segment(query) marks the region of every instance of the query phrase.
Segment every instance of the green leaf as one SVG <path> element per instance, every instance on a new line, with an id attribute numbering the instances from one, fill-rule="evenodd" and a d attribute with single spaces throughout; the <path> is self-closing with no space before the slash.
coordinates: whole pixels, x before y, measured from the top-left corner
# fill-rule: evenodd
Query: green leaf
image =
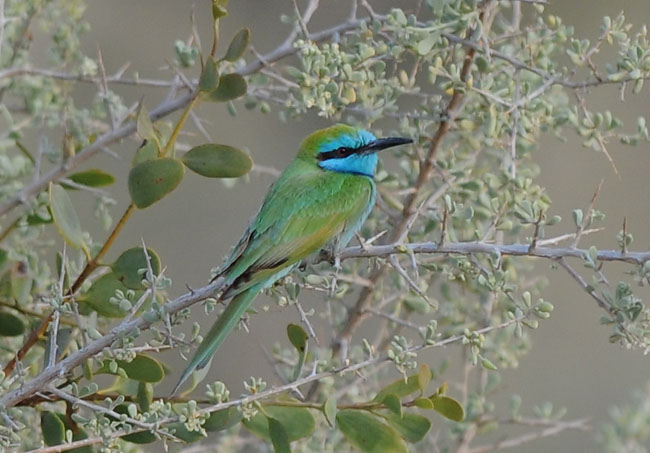
<path id="1" fill-rule="evenodd" d="M 408 377 L 406 381 L 402 378 L 395 381 L 382 389 L 375 397 L 372 401 L 380 402 L 389 394 L 393 394 L 400 398 L 414 393 L 420 389 L 419 384 L 418 375 L 413 375 Z"/>
<path id="2" fill-rule="evenodd" d="M 424 56 L 428 54 L 432 49 L 436 43 L 438 38 L 438 35 L 431 34 L 425 38 L 417 44 L 417 51 L 419 55 Z"/>
<path id="3" fill-rule="evenodd" d="M 159 361 L 151 357 L 139 353 L 132 361 L 128 362 L 120 360 L 116 360 L 118 367 L 124 370 L 128 378 L 139 382 L 157 383 L 161 381 L 165 375 L 162 365 Z M 99 374 L 117 374 L 115 373 L 111 373 L 109 366 L 110 361 L 108 359 L 97 372 Z"/>
<path id="4" fill-rule="evenodd" d="M 56 184 L 50 183 L 49 191 L 50 205 L 54 221 L 60 234 L 68 244 L 76 248 L 85 248 L 85 244 L 80 222 L 71 200 L 65 190 L 60 186 Z"/>
<path id="5" fill-rule="evenodd" d="M 209 417 L 204 424 L 203 427 L 207 432 L 215 432 L 227 429 L 239 423 L 242 419 L 241 412 L 235 407 L 229 407 L 229 408 L 211 413 Z"/>
<path id="6" fill-rule="evenodd" d="M 213 0 L 212 3 L 212 13 L 214 21 L 216 21 L 221 18 L 227 15 L 227 11 L 225 8 L 226 1 L 225 3 L 223 0 Z"/>
<path id="7" fill-rule="evenodd" d="M 141 102 L 137 113 L 136 120 L 136 130 L 138 134 L 142 139 L 147 140 L 156 141 L 157 139 L 153 125 L 150 119 L 149 114 L 143 101 Z"/>
<path id="8" fill-rule="evenodd" d="M 125 293 L 127 288 L 112 271 L 102 276 L 93 283 L 87 292 L 78 299 L 80 303 L 80 310 L 83 310 L 83 306 L 85 305 L 95 311 L 100 315 L 109 318 L 120 318 L 125 316 L 128 312 L 123 310 L 117 305 L 110 302 L 110 298 L 115 296 L 116 290 L 120 290 Z"/>
<path id="9" fill-rule="evenodd" d="M 408 453 L 407 446 L 401 438 L 397 430 L 383 423 L 375 416 L 364 411 L 347 409 L 339 411 L 336 417 L 337 425 L 349 442 L 365 453 Z"/>
<path id="10" fill-rule="evenodd" d="M 194 147 L 185 154 L 182 159 L 184 164 L 193 171 L 202 176 L 214 178 L 234 178 L 239 177 L 249 172 L 252 167 L 252 160 L 247 154 L 240 150 L 231 146 L 216 144 L 205 144 Z"/>
<path id="11" fill-rule="evenodd" d="M 264 407 L 265 414 L 282 424 L 286 431 L 289 442 L 291 442 L 311 435 L 315 427 L 315 421 L 310 411 L 305 408 L 296 407 L 274 406 L 270 405 Z M 250 431 L 257 436 L 270 441 L 271 439 L 268 423 L 268 418 L 260 412 L 249 420 L 243 420 L 243 425 Z"/>
<path id="12" fill-rule="evenodd" d="M 270 417 L 266 420 L 268 421 L 268 426 L 271 439 L 274 449 L 275 453 L 291 453 L 290 443 L 288 437 L 287 433 L 283 425 L 277 420 Z"/>
<path id="13" fill-rule="evenodd" d="M 216 63 L 212 57 L 209 57 L 205 62 L 204 67 L 200 76 L 199 81 L 198 87 L 199 91 L 206 92 L 212 91 L 216 88 L 219 81 L 219 77 L 217 68 Z"/>
<path id="14" fill-rule="evenodd" d="M 335 419 L 337 412 L 337 403 L 336 398 L 334 394 L 331 394 L 324 403 L 322 410 L 325 417 L 328 423 L 331 427 L 335 427 Z"/>
<path id="15" fill-rule="evenodd" d="M 22 306 L 26 304 L 32 289 L 33 284 L 33 280 L 28 269 L 28 265 L 26 261 L 19 261 L 14 263 L 10 271 L 10 281 L 11 295 L 18 305 Z"/>
<path id="16" fill-rule="evenodd" d="M 90 187 L 102 187 L 110 185 L 115 182 L 115 178 L 110 174 L 98 169 L 91 169 L 84 171 L 69 175 L 67 178 L 78 184 Z M 75 188 L 68 187 L 64 184 L 61 184 L 66 188 Z"/>
<path id="17" fill-rule="evenodd" d="M 142 162 L 131 169 L 128 178 L 128 187 L 131 198 L 134 203 L 138 208 L 143 209 L 152 205 L 174 190 L 180 183 L 184 175 L 184 166 L 179 160 L 171 158 L 163 158 L 154 160 Z"/>
<path id="18" fill-rule="evenodd" d="M 394 394 L 387 394 L 381 402 L 385 405 L 388 410 L 397 415 L 400 416 L 402 415 L 402 407 L 400 399 Z"/>
<path id="19" fill-rule="evenodd" d="M 442 395 L 437 395 L 433 394 L 430 398 L 434 406 L 434 410 L 438 412 L 445 417 L 451 420 L 458 422 L 463 421 L 465 415 L 462 405 L 456 400 L 450 397 Z"/>
<path id="20" fill-rule="evenodd" d="M 64 424 L 61 420 L 55 413 L 46 411 L 41 413 L 41 430 L 45 444 L 49 446 L 59 445 L 63 443 L 65 439 L 65 428 Z"/>
<path id="21" fill-rule="evenodd" d="M 173 431 L 174 436 L 175 436 L 187 443 L 192 443 L 201 440 L 205 438 L 200 431 L 189 431 L 183 422 L 177 422 L 168 425 L 169 431 Z"/>
<path id="22" fill-rule="evenodd" d="M 138 388 L 136 398 L 139 407 L 142 412 L 146 412 L 149 411 L 150 405 L 153 399 L 153 393 L 154 393 L 152 384 L 148 382 L 138 382 Z"/>
<path id="23" fill-rule="evenodd" d="M 81 428 L 72 421 L 65 416 L 65 414 L 59 413 L 54 413 L 61 421 L 63 423 L 66 430 L 69 430 L 73 432 L 72 441 L 84 440 L 88 438 L 86 431 Z M 93 453 L 95 450 L 93 446 L 89 445 L 90 446 L 80 447 L 68 450 L 69 452 L 74 453 Z"/>
<path id="24" fill-rule="evenodd" d="M 144 289 L 142 282 L 145 274 L 140 271 L 148 269 L 146 256 L 142 247 L 134 247 L 123 252 L 111 266 L 113 272 L 119 281 L 128 288 L 133 289 Z M 161 263 L 159 255 L 153 249 L 147 248 L 147 255 L 149 256 L 151 268 L 154 274 L 159 275 L 161 268 Z"/>
<path id="25" fill-rule="evenodd" d="M 147 444 L 152 443 L 159 439 L 150 431 L 142 431 L 136 433 L 125 435 L 120 438 L 125 441 L 136 444 Z"/>
<path id="26" fill-rule="evenodd" d="M 135 153 L 132 162 L 132 166 L 134 167 L 139 164 L 144 162 L 153 160 L 157 159 L 159 153 L 159 149 L 155 141 L 151 140 L 145 140 Z"/>
<path id="27" fill-rule="evenodd" d="M 427 364 L 421 364 L 418 371 L 418 386 L 420 390 L 425 391 L 427 388 L 433 376 L 431 371 Z"/>
<path id="28" fill-rule="evenodd" d="M 159 439 L 152 432 L 148 431 L 142 431 L 135 433 L 126 435 L 121 437 L 122 440 L 132 443 L 137 444 L 146 444 L 154 442 Z M 120 404 L 114 408 L 114 411 L 119 414 L 128 414 L 128 404 Z M 108 418 L 114 421 L 114 418 L 109 415 Z"/>
<path id="29" fill-rule="evenodd" d="M 229 46 L 223 59 L 229 61 L 233 62 L 241 58 L 248 47 L 250 42 L 250 29 L 244 28 L 239 30 L 233 38 Z"/>
<path id="30" fill-rule="evenodd" d="M 299 325 L 291 323 L 287 327 L 287 335 L 292 345 L 300 352 L 304 352 L 306 348 L 308 336 L 304 329 Z"/>
<path id="31" fill-rule="evenodd" d="M 210 92 L 209 100 L 216 102 L 227 102 L 238 98 L 244 95 L 247 90 L 247 84 L 244 78 L 239 73 L 229 73 L 231 74 L 222 75 L 219 80 L 219 83 L 216 89 Z"/>
<path id="32" fill-rule="evenodd" d="M 34 212 L 26 216 L 26 221 L 28 225 L 33 226 L 40 225 L 49 224 L 53 222 L 53 216 L 52 218 L 51 207 L 47 206 L 48 217 L 44 217 L 40 214 L 42 213 Z"/>
<path id="33" fill-rule="evenodd" d="M 414 402 L 415 406 L 422 409 L 433 410 L 434 408 L 433 402 L 428 398 L 420 397 L 422 398 L 417 398 Z"/>
<path id="34" fill-rule="evenodd" d="M 431 423 L 427 417 L 421 415 L 405 412 L 401 417 L 394 414 L 388 414 L 386 418 L 389 425 L 396 429 L 405 440 L 412 443 L 418 442 L 424 438 L 431 427 Z"/>
<path id="35" fill-rule="evenodd" d="M 17 316 L 13 314 L 8 312 L 0 311 L 0 336 L 6 337 L 7 336 L 15 336 L 22 335 L 25 330 L 25 326 L 22 320 Z"/>

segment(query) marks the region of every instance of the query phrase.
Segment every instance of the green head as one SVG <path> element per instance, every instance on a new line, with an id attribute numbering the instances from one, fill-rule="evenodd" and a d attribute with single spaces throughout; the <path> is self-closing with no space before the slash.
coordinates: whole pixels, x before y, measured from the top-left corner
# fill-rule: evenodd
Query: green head
<path id="1" fill-rule="evenodd" d="M 391 147 L 409 143 L 413 143 L 411 139 L 398 137 L 378 138 L 368 131 L 343 124 L 337 124 L 328 128 L 317 131 L 308 136 L 302 143 L 299 149 L 298 158 L 305 159 L 315 162 L 322 170 L 361 175 L 373 177 L 378 159 L 376 153 L 381 150 Z"/>

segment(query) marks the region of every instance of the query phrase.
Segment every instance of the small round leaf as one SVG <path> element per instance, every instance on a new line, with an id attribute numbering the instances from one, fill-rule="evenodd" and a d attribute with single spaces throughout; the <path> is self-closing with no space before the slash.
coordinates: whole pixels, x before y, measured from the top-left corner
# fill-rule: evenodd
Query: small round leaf
<path id="1" fill-rule="evenodd" d="M 216 89 L 219 79 L 218 71 L 216 66 L 216 62 L 210 57 L 205 62 L 205 64 L 199 79 L 198 90 L 204 92 L 208 92 Z"/>
<path id="2" fill-rule="evenodd" d="M 234 178 L 239 177 L 249 172 L 252 167 L 252 160 L 247 154 L 240 150 L 231 146 L 216 144 L 204 144 L 195 147 L 188 151 L 182 158 L 184 164 L 193 171 L 202 176 L 214 178 Z"/>
<path id="3" fill-rule="evenodd" d="M 49 191 L 50 201 L 50 205 L 54 221 L 60 234 L 69 245 L 78 248 L 84 248 L 85 246 L 81 225 L 77 214 L 70 198 L 64 189 L 60 186 L 56 184 L 50 183 Z"/>
<path id="4" fill-rule="evenodd" d="M 295 324 L 289 324 L 287 327 L 287 334 L 290 341 L 293 346 L 300 352 L 304 352 L 306 347 L 307 343 L 308 336 L 304 329 L 299 325 Z"/>
<path id="5" fill-rule="evenodd" d="M 434 410 L 438 412 L 445 417 L 449 419 L 454 421 L 459 422 L 463 421 L 464 417 L 464 411 L 463 407 L 459 402 L 452 398 L 442 395 L 434 395 L 430 397 L 430 398 L 434 406 Z"/>
<path id="6" fill-rule="evenodd" d="M 143 289 L 142 280 L 145 277 L 142 271 L 148 269 L 146 256 L 142 247 L 134 247 L 123 252 L 111 266 L 113 272 L 119 281 L 128 288 L 133 289 Z M 151 268 L 154 274 L 159 275 L 161 268 L 160 256 L 153 250 L 147 247 L 147 254 L 150 260 Z"/>
<path id="7" fill-rule="evenodd" d="M 315 421 L 310 411 L 305 408 L 295 407 L 273 406 L 264 406 L 264 412 L 281 424 L 285 429 L 290 442 L 306 437 L 310 436 L 314 430 L 315 426 Z M 248 420 L 243 420 L 243 425 L 254 434 L 266 440 L 271 440 L 271 436 L 269 431 L 268 418 L 259 412 L 257 415 Z"/>
<path id="8" fill-rule="evenodd" d="M 288 435 L 283 425 L 277 420 L 271 417 L 267 418 L 269 431 L 272 443 L 275 453 L 291 453 L 290 442 L 288 438 Z"/>
<path id="9" fill-rule="evenodd" d="M 229 61 L 233 62 L 237 60 L 242 57 L 248 46 L 250 42 L 250 29 L 244 28 L 239 30 L 232 40 L 229 46 L 223 59 Z"/>
<path id="10" fill-rule="evenodd" d="M 128 187 L 131 198 L 134 204 L 141 209 L 146 208 L 157 202 L 175 189 L 181 181 L 184 175 L 184 166 L 179 160 L 171 158 L 163 158 L 154 160 L 142 162 L 131 169 L 128 178 Z"/>
<path id="11" fill-rule="evenodd" d="M 83 308 L 85 304 L 100 315 L 109 318 L 120 318 L 125 316 L 127 312 L 123 310 L 117 305 L 110 302 L 110 298 L 115 296 L 116 290 L 127 291 L 127 287 L 122 283 L 114 273 L 111 272 L 102 276 L 93 283 L 87 292 L 79 298 L 80 308 L 83 314 Z"/>
<path id="12" fill-rule="evenodd" d="M 365 453 L 408 453 L 407 447 L 397 430 L 383 423 L 375 416 L 364 411 L 347 409 L 339 411 L 336 417 L 337 424 L 347 440 L 353 445 Z"/>
<path id="13" fill-rule="evenodd" d="M 219 80 L 219 83 L 216 89 L 210 92 L 209 100 L 216 102 L 227 102 L 239 98 L 245 94 L 247 90 L 247 84 L 244 78 L 239 73 L 229 73 L 231 74 L 222 75 Z"/>
<path id="14" fill-rule="evenodd" d="M 424 438 L 431 427 L 431 423 L 428 418 L 421 415 L 406 412 L 400 416 L 393 414 L 388 414 L 386 418 L 389 425 L 396 429 L 405 440 L 412 443 L 418 442 Z"/>
<path id="15" fill-rule="evenodd" d="M 140 382 L 156 383 L 161 381 L 165 375 L 164 370 L 160 362 L 153 358 L 143 354 L 138 354 L 132 361 L 128 362 L 121 360 L 116 360 L 118 367 L 124 371 L 129 379 Z M 97 372 L 99 374 L 117 374 L 112 372 L 111 373 L 110 361 L 107 360 Z"/>
<path id="16" fill-rule="evenodd" d="M 204 424 L 203 427 L 207 432 L 214 432 L 224 430 L 229 428 L 240 422 L 242 418 L 241 414 L 236 407 L 231 407 L 211 413 L 209 417 Z"/>
<path id="17" fill-rule="evenodd" d="M 90 187 L 101 187 L 110 185 L 115 182 L 115 178 L 110 174 L 98 169 L 91 169 L 84 171 L 69 175 L 68 179 L 78 184 Z"/>
<path id="18" fill-rule="evenodd" d="M 25 326 L 22 320 L 18 317 L 11 313 L 2 311 L 4 312 L 0 312 L 0 336 L 15 336 L 22 335 L 25 330 Z"/>
<path id="19" fill-rule="evenodd" d="M 52 412 L 41 412 L 41 427 L 44 443 L 49 446 L 59 445 L 63 443 L 65 439 L 65 428 L 64 424 L 56 414 Z"/>

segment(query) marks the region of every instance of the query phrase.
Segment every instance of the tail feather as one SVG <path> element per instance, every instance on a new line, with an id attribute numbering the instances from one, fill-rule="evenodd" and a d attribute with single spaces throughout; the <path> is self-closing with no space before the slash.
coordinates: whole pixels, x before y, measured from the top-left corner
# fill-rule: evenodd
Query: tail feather
<path id="1" fill-rule="evenodd" d="M 237 324 L 240 319 L 262 288 L 262 285 L 257 285 L 238 294 L 232 299 L 204 338 L 178 382 L 171 394 L 175 395 L 186 380 L 191 376 L 194 371 L 202 369 L 210 363 L 211 358 L 230 332 Z"/>

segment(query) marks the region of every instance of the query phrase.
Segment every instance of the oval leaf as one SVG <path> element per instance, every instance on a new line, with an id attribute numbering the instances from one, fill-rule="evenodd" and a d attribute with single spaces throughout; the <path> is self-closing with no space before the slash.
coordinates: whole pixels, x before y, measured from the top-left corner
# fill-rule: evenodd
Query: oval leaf
<path id="1" fill-rule="evenodd" d="M 152 384 L 148 382 L 139 382 L 136 397 L 136 401 L 142 412 L 148 412 L 153 399 L 153 395 L 154 393 Z"/>
<path id="2" fill-rule="evenodd" d="M 449 419 L 454 421 L 459 422 L 463 421 L 464 417 L 464 411 L 463 407 L 459 402 L 452 398 L 446 396 L 440 395 L 434 395 L 430 397 L 430 398 L 434 406 L 434 410 L 438 412 L 445 417 Z"/>
<path id="3" fill-rule="evenodd" d="M 397 380 L 385 387 L 377 394 L 373 400 L 380 403 L 388 394 L 393 394 L 400 398 L 416 392 L 420 389 L 418 375 L 413 375 L 408 377 L 406 381 L 402 378 Z"/>
<path id="4" fill-rule="evenodd" d="M 84 248 L 85 246 L 80 222 L 71 200 L 67 193 L 61 186 L 50 183 L 49 191 L 50 201 L 50 205 L 54 221 L 60 234 L 69 245 L 78 248 Z"/>
<path id="5" fill-rule="evenodd" d="M 293 346 L 300 352 L 304 352 L 306 347 L 307 343 L 308 336 L 304 329 L 299 325 L 295 324 L 289 324 L 287 327 L 287 334 L 290 341 Z"/>
<path id="6" fill-rule="evenodd" d="M 122 440 L 132 443 L 137 444 L 146 444 L 154 442 L 158 440 L 155 434 L 149 431 L 142 431 L 135 433 L 129 434 L 121 437 Z M 114 408 L 114 411 L 119 414 L 128 414 L 128 404 L 120 404 Z M 114 421 L 114 418 L 109 415 L 108 418 Z"/>
<path id="7" fill-rule="evenodd" d="M 239 30 L 232 40 L 229 46 L 223 59 L 229 61 L 233 62 L 237 60 L 242 57 L 248 46 L 250 42 L 250 29 L 244 28 Z"/>
<path id="8" fill-rule="evenodd" d="M 144 104 L 144 102 L 141 102 L 137 113 L 136 122 L 136 129 L 138 134 L 142 138 L 146 140 L 156 140 L 156 137 L 153 125 L 150 118 L 149 113 Z"/>
<path id="9" fill-rule="evenodd" d="M 219 80 L 217 66 L 216 68 L 216 63 L 210 56 L 205 62 L 205 64 L 199 79 L 198 90 L 204 92 L 208 92 L 216 89 Z"/>
<path id="10" fill-rule="evenodd" d="M 264 412 L 281 424 L 284 428 L 290 442 L 306 437 L 310 436 L 314 430 L 315 426 L 315 421 L 310 411 L 306 408 L 277 406 L 264 406 Z M 248 420 L 243 420 L 243 425 L 254 434 L 262 438 L 270 441 L 271 437 L 268 424 L 268 418 L 259 412 L 257 415 Z"/>
<path id="11" fill-rule="evenodd" d="M 422 398 L 417 398 L 414 402 L 415 406 L 422 409 L 433 410 L 434 408 L 433 402 L 428 398 L 420 397 Z"/>
<path id="12" fill-rule="evenodd" d="M 183 163 L 193 171 L 202 176 L 216 178 L 234 178 L 239 177 L 249 172 L 252 167 L 252 160 L 247 154 L 240 150 L 231 146 L 215 144 L 205 144 L 194 147 L 183 156 Z"/>
<path id="13" fill-rule="evenodd" d="M 163 158 L 150 161 L 146 161 L 139 164 L 132 168 L 128 177 L 128 185 L 129 193 L 134 204 L 140 209 L 147 208 L 164 197 L 175 189 L 181 181 L 184 175 L 184 166 L 179 160 L 171 158 Z"/>
<path id="14" fill-rule="evenodd" d="M 168 425 L 168 427 L 174 436 L 182 440 L 187 443 L 192 443 L 201 440 L 205 438 L 200 431 L 189 431 L 183 422 L 176 422 Z"/>
<path id="15" fill-rule="evenodd" d="M 386 407 L 390 411 L 400 417 L 402 416 L 402 408 L 400 399 L 394 394 L 388 394 L 383 398 L 382 402 Z"/>
<path id="16" fill-rule="evenodd" d="M 72 440 L 73 442 L 79 440 L 84 440 L 88 438 L 86 431 L 81 428 L 69 419 L 67 418 L 65 414 L 59 413 L 54 413 L 61 421 L 64 425 L 65 429 L 73 432 Z M 69 450 L 69 452 L 74 453 L 92 453 L 95 451 L 92 445 L 88 445 L 90 446 L 80 447 Z"/>
<path id="17" fill-rule="evenodd" d="M 155 141 L 151 140 L 144 140 L 143 144 L 141 145 L 135 153 L 132 162 L 132 166 L 136 167 L 135 166 L 141 163 L 157 159 L 159 152 L 158 146 Z"/>
<path id="18" fill-rule="evenodd" d="M 145 382 L 154 383 L 159 382 L 164 378 L 165 374 L 162 366 L 159 361 L 143 354 L 138 354 L 132 361 L 128 362 L 120 360 L 116 360 L 118 367 L 124 370 L 128 378 L 140 382 Z M 114 374 L 110 372 L 109 361 L 105 361 L 102 367 L 97 373 Z"/>
<path id="19" fill-rule="evenodd" d="M 210 92 L 209 100 L 216 102 L 227 102 L 238 98 L 244 95 L 247 90 L 247 84 L 244 78 L 239 73 L 232 73 L 230 74 L 222 75 L 219 79 L 219 83 L 216 89 Z"/>
<path id="20" fill-rule="evenodd" d="M 161 268 L 160 256 L 153 250 L 147 247 L 147 255 L 145 255 L 144 251 L 142 247 L 136 247 L 127 250 L 121 254 L 115 262 L 111 266 L 113 272 L 119 281 L 128 288 L 133 289 L 143 289 L 142 280 L 144 277 L 144 270 L 148 269 L 147 256 L 148 255 L 153 273 L 159 275 Z"/>
<path id="21" fill-rule="evenodd" d="M 242 418 L 241 412 L 235 407 L 229 407 L 229 408 L 211 413 L 209 417 L 204 424 L 203 427 L 207 432 L 215 432 L 227 429 L 240 422 Z"/>
<path id="22" fill-rule="evenodd" d="M 423 439 L 431 427 L 431 423 L 429 419 L 421 415 L 410 413 L 404 413 L 401 417 L 395 414 L 389 414 L 386 418 L 390 426 L 396 429 L 405 440 L 412 443 L 416 443 Z"/>
<path id="23" fill-rule="evenodd" d="M 273 418 L 267 418 L 268 426 L 271 439 L 274 449 L 275 453 L 291 453 L 290 443 L 288 437 L 287 433 L 283 425 L 277 420 Z"/>
<path id="24" fill-rule="evenodd" d="M 425 364 L 421 364 L 418 370 L 418 386 L 422 392 L 426 390 L 433 376 L 429 366 Z"/>
<path id="25" fill-rule="evenodd" d="M 49 446 L 63 444 L 65 437 L 65 428 L 64 424 L 56 414 L 51 412 L 41 412 L 41 427 L 44 443 Z"/>
<path id="26" fill-rule="evenodd" d="M 406 445 L 395 428 L 393 428 L 383 423 L 375 416 L 363 411 L 346 409 L 339 411 L 336 417 L 337 424 L 348 441 L 365 453 L 409 453 Z"/>
<path id="27" fill-rule="evenodd" d="M 0 336 L 16 336 L 21 335 L 25 332 L 25 327 L 23 321 L 18 317 L 11 313 L 5 312 L 0 312 Z"/>
<path id="28" fill-rule="evenodd" d="M 67 177 L 70 180 L 78 184 L 90 187 L 101 187 L 110 185 L 115 182 L 115 178 L 110 174 L 98 169 L 90 169 L 88 170 L 72 174 Z"/>
<path id="29" fill-rule="evenodd" d="M 328 397 L 326 401 L 324 402 L 322 410 L 328 423 L 331 427 L 335 427 L 335 421 L 337 410 L 337 404 L 336 397 L 333 393 L 332 395 Z"/>
<path id="30" fill-rule="evenodd" d="M 110 298 L 115 296 L 116 290 L 127 291 L 127 287 L 122 283 L 114 273 L 110 272 L 97 279 L 91 286 L 88 291 L 79 298 L 80 308 L 83 314 L 83 306 L 89 307 L 100 315 L 109 318 L 117 318 L 124 317 L 127 313 L 117 305 L 110 302 Z"/>

